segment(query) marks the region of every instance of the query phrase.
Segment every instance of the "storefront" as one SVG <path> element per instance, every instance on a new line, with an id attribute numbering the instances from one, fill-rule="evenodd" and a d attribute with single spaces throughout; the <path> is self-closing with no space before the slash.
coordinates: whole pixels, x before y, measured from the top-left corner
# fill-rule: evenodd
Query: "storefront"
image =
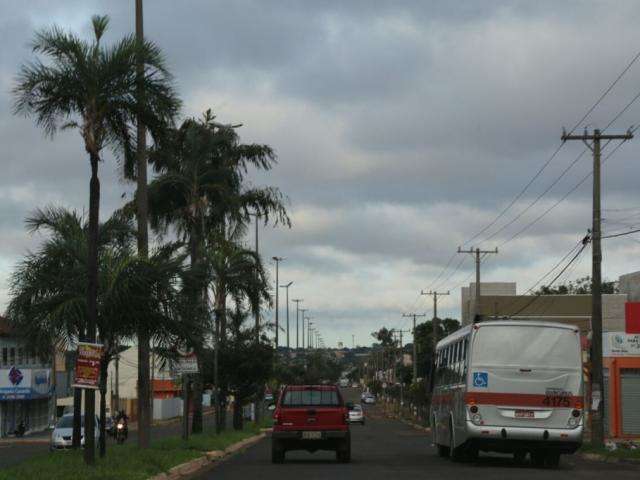
<path id="1" fill-rule="evenodd" d="M 0 369 L 0 437 L 4 437 L 13 433 L 17 429 L 20 422 L 24 422 L 27 431 L 39 431 L 47 428 L 49 422 L 50 394 L 50 370 L 45 368 L 18 368 L 13 366 L 5 369 Z"/>
<path id="2" fill-rule="evenodd" d="M 623 332 L 608 332 L 603 334 L 604 378 L 605 396 L 605 417 L 608 437 L 616 438 L 631 438 L 640 437 L 640 334 L 627 334 Z"/>

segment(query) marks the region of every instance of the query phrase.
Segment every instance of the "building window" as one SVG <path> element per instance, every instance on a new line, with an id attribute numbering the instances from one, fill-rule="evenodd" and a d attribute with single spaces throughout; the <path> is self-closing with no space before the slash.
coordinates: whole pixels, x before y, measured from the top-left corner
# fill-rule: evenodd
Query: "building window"
<path id="1" fill-rule="evenodd" d="M 11 347 L 9 350 L 9 364 L 11 365 L 15 365 L 15 348 Z"/>
<path id="2" fill-rule="evenodd" d="M 5 366 L 7 365 L 8 361 L 8 350 L 5 346 L 2 350 L 2 365 Z"/>
<path id="3" fill-rule="evenodd" d="M 19 365 L 23 365 L 24 363 L 24 352 L 23 348 L 18 348 L 17 364 Z"/>

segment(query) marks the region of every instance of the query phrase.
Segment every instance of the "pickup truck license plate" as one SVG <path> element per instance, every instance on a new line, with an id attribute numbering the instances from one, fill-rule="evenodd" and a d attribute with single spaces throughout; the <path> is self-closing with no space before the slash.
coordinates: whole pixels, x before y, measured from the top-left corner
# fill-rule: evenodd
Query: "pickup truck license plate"
<path id="1" fill-rule="evenodd" d="M 532 410 L 515 410 L 515 418 L 535 418 L 534 411 Z"/>
<path id="2" fill-rule="evenodd" d="M 322 432 L 318 431 L 303 431 L 302 434 L 302 439 L 309 440 L 318 440 L 322 438 Z"/>

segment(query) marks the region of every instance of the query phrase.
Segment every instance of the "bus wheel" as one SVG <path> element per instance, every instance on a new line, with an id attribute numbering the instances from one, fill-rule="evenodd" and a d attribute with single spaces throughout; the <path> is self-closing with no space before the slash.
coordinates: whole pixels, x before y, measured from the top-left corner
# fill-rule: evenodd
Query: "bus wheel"
<path id="1" fill-rule="evenodd" d="M 449 447 L 439 444 L 435 445 L 437 446 L 438 456 L 439 456 L 444 458 L 449 457 L 449 453 L 450 451 Z"/>
<path id="2" fill-rule="evenodd" d="M 463 460 L 464 449 L 465 445 L 463 445 L 456 447 L 455 444 L 455 431 L 453 427 L 453 422 L 450 418 L 449 426 L 449 430 L 450 448 L 449 446 L 451 460 L 455 462 L 459 462 Z"/>
<path id="3" fill-rule="evenodd" d="M 551 468 L 556 468 L 559 466 L 560 458 L 560 453 L 556 452 L 548 452 L 546 453 L 544 462 L 545 466 Z"/>
<path id="4" fill-rule="evenodd" d="M 519 450 L 514 452 L 514 462 L 519 465 L 525 464 L 524 463 L 526 459 L 527 452 L 523 450 Z"/>
<path id="5" fill-rule="evenodd" d="M 546 456 L 544 451 L 537 450 L 533 450 L 532 452 L 531 450 L 531 462 L 534 467 L 543 467 L 545 464 L 545 458 Z"/>

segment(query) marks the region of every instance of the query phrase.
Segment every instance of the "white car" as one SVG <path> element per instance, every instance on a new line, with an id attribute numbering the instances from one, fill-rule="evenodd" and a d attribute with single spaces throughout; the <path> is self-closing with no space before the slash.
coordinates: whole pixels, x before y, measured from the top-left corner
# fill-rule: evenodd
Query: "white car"
<path id="1" fill-rule="evenodd" d="M 370 393 L 368 393 L 364 395 L 362 402 L 366 404 L 375 404 L 376 400 L 374 395 Z"/>
<path id="2" fill-rule="evenodd" d="M 361 405 L 355 404 L 349 411 L 349 423 L 359 423 L 363 425 L 365 424 L 365 419 L 364 412 Z"/>
<path id="3" fill-rule="evenodd" d="M 53 431 L 51 437 L 50 446 L 50 450 L 58 450 L 72 447 L 73 425 L 73 413 L 64 415 L 60 418 Z M 99 438 L 99 419 L 96 415 L 94 435 L 96 446 Z M 83 447 L 85 443 L 84 434 L 84 414 L 81 417 L 81 444 Z"/>

